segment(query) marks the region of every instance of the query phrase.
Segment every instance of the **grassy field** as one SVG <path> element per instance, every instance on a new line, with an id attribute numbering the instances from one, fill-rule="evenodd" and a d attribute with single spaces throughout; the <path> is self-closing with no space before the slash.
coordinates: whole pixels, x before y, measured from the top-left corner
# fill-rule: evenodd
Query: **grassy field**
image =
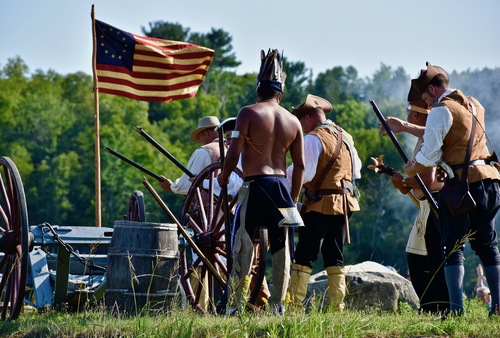
<path id="1" fill-rule="evenodd" d="M 419 315 L 416 311 L 402 304 L 401 310 L 396 313 L 384 313 L 373 309 L 362 311 L 347 310 L 341 313 L 316 311 L 304 312 L 287 312 L 281 316 L 265 312 L 257 313 L 244 312 L 232 317 L 201 315 L 187 309 L 177 309 L 162 313 L 141 315 L 126 317 L 113 315 L 100 308 L 75 313 L 50 311 L 40 313 L 24 311 L 16 321 L 0 322 L 0 337 L 177 337 L 500 337 L 500 317 L 489 317 L 486 309 L 476 300 L 466 301 L 466 314 L 461 317 L 443 320 L 429 315 Z"/>

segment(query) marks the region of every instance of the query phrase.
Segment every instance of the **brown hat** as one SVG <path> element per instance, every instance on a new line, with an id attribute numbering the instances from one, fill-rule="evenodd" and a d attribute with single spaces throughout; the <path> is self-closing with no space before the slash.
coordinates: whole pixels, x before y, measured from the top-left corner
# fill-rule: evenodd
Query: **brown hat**
<path id="1" fill-rule="evenodd" d="M 197 143 L 201 143 L 199 136 L 200 133 L 207 129 L 215 129 L 220 123 L 219 119 L 217 117 L 213 116 L 207 116 L 202 118 L 201 118 L 198 123 L 198 127 L 194 130 L 192 132 L 190 136 L 190 137 L 192 141 Z"/>
<path id="2" fill-rule="evenodd" d="M 321 108 L 325 114 L 331 111 L 332 107 L 331 103 L 324 99 L 320 97 L 310 94 L 308 94 L 305 102 L 301 104 L 298 108 L 292 108 L 292 114 L 299 118 L 299 119 L 311 112 L 317 108 Z"/>
<path id="3" fill-rule="evenodd" d="M 427 69 L 422 69 L 420 75 L 417 79 L 411 79 L 411 87 L 417 92 L 420 97 L 424 91 L 426 87 L 433 78 L 439 74 L 444 75 L 448 80 L 448 75 L 446 71 L 441 67 L 432 65 L 428 62 L 426 62 Z M 410 100 L 410 94 L 408 99 Z M 410 88 L 410 93 L 412 91 Z"/>

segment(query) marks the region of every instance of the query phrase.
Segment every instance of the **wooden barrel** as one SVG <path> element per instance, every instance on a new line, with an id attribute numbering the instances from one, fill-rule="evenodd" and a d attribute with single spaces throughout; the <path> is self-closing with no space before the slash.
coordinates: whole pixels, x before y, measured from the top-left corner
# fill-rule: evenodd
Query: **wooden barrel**
<path id="1" fill-rule="evenodd" d="M 110 246 L 108 250 L 107 285 L 105 301 L 108 310 L 121 313 L 136 314 L 144 309 L 149 310 L 166 310 L 170 309 L 179 296 L 179 278 L 178 273 L 179 259 L 177 226 L 173 224 L 138 222 L 120 220 L 115 222 L 113 234 Z"/>

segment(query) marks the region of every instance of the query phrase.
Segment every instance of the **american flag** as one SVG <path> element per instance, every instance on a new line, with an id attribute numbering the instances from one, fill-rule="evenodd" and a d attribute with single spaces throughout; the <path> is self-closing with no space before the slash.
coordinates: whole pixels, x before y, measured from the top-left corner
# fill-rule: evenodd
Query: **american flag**
<path id="1" fill-rule="evenodd" d="M 96 72 L 99 92 L 127 97 L 138 100 L 153 102 L 166 102 L 195 96 L 207 72 L 214 55 L 214 51 L 208 48 L 183 42 L 165 40 L 141 36 L 123 31 L 100 21 L 95 20 L 95 30 L 97 46 L 96 53 Z"/>

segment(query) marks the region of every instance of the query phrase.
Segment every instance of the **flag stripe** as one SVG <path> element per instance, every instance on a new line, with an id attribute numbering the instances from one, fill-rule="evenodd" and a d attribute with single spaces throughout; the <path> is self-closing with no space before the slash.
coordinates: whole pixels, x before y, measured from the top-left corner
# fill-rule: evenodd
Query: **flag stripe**
<path id="1" fill-rule="evenodd" d="M 165 40 L 141 36 L 125 32 L 104 23 L 96 20 L 96 29 L 98 42 L 96 61 L 98 88 L 99 92 L 123 96 L 139 100 L 160 102 L 192 97 L 195 95 L 207 72 L 214 55 L 214 51 L 207 48 L 183 42 Z"/>
<path id="2" fill-rule="evenodd" d="M 202 70 L 206 73 L 210 64 L 210 61 L 205 62 L 198 64 L 193 65 L 189 64 L 184 65 L 179 63 L 173 64 L 166 63 L 162 60 L 152 59 L 143 60 L 143 59 L 134 58 L 134 71 L 138 67 L 145 67 L 154 68 L 147 71 L 152 71 L 160 73 L 168 73 L 174 71 L 181 73 L 187 73 L 192 72 L 198 70 Z"/>
<path id="3" fill-rule="evenodd" d="M 171 82 L 167 85 L 162 85 L 158 84 L 158 81 L 152 81 L 149 83 L 139 83 L 134 81 L 130 81 L 130 79 L 122 76 L 118 77 L 112 75 L 108 77 L 102 74 L 100 75 L 102 82 L 99 84 L 105 83 L 128 86 L 134 89 L 158 91 L 166 91 L 179 89 L 183 88 L 187 88 L 200 85 L 203 79 L 194 79 L 190 81 L 185 81 L 187 80 L 176 82 L 178 83 Z M 100 84 L 99 87 L 103 87 Z"/>
<path id="4" fill-rule="evenodd" d="M 178 95 L 184 95 L 190 93 L 196 92 L 198 86 L 194 86 L 179 88 L 168 88 L 166 91 L 165 88 L 157 87 L 158 88 L 149 87 L 145 90 L 140 88 L 131 88 L 125 83 L 108 83 L 104 82 L 106 83 L 101 83 L 99 88 L 100 90 L 104 89 L 113 90 L 124 92 L 129 92 L 135 95 L 145 97 L 165 96 Z"/>
<path id="5" fill-rule="evenodd" d="M 111 77 L 128 78 L 131 82 L 140 83 L 147 83 L 148 80 L 150 84 L 156 83 L 160 80 L 177 82 L 185 80 L 199 79 L 203 80 L 206 72 L 202 70 L 195 71 L 185 74 L 180 73 L 176 72 L 165 73 L 145 72 L 133 72 L 123 67 L 106 65 L 98 65 L 97 67 L 98 75 L 102 76 Z"/>
<path id="6" fill-rule="evenodd" d="M 196 92 L 189 93 L 184 95 L 174 95 L 170 94 L 166 96 L 159 95 L 153 96 L 145 96 L 137 95 L 132 92 L 128 90 L 126 91 L 122 91 L 115 89 L 104 88 L 100 88 L 98 92 L 114 95 L 127 97 L 133 99 L 142 101 L 155 102 L 167 102 L 194 97 L 196 94 Z"/>

